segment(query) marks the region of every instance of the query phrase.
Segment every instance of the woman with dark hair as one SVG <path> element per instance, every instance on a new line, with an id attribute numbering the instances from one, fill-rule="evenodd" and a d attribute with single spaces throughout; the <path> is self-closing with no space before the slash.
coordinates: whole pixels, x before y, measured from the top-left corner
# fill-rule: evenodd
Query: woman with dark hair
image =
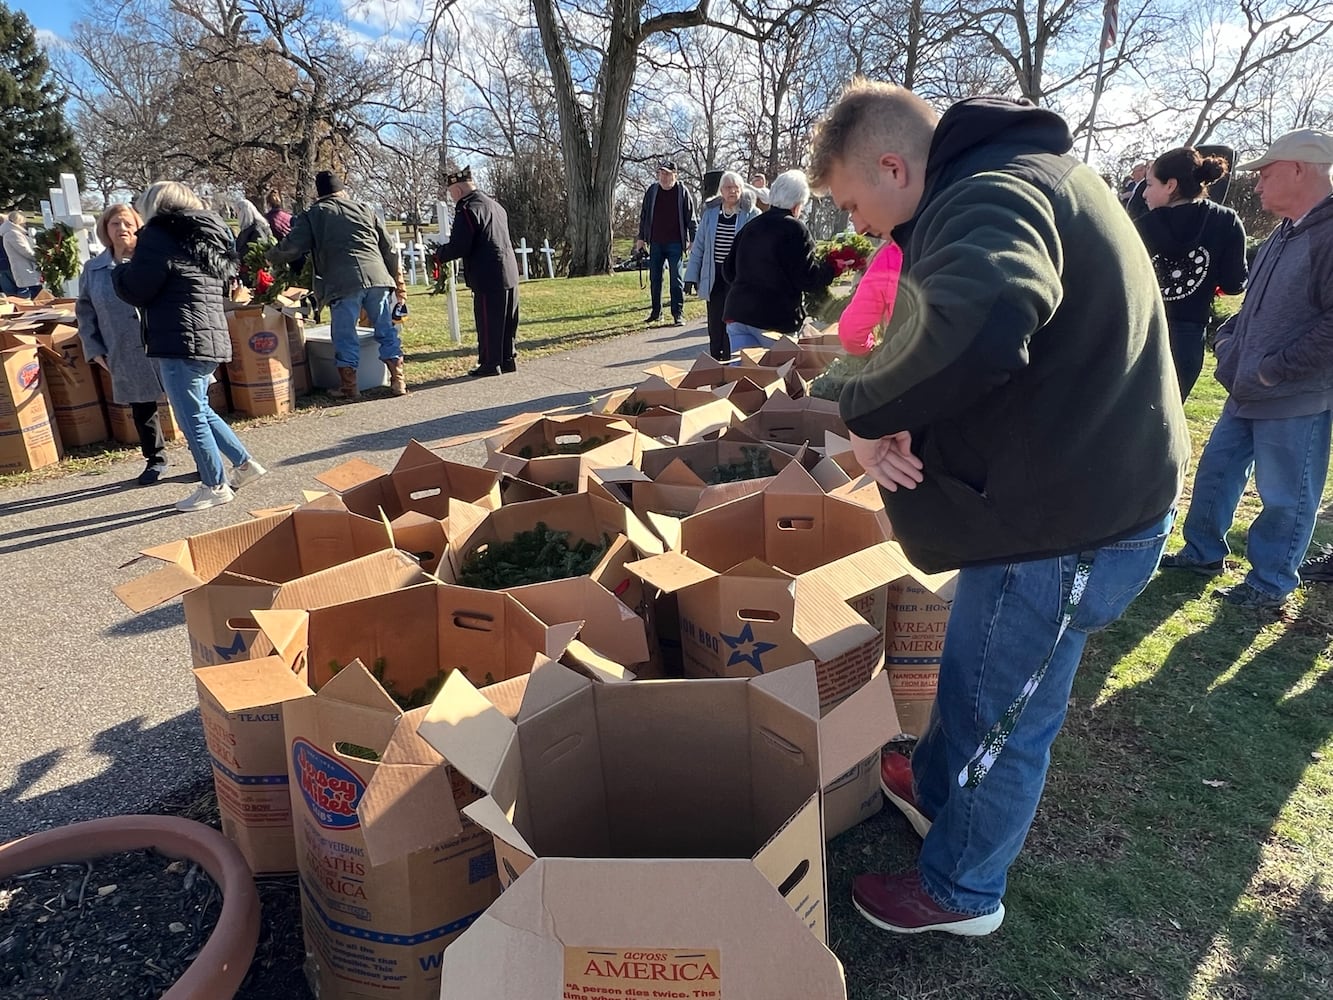
<path id="1" fill-rule="evenodd" d="M 215 214 L 206 210 L 193 190 L 178 182 L 160 181 L 151 185 L 138 199 L 138 212 L 145 221 L 129 259 L 111 271 L 116 295 L 139 310 L 146 353 L 152 360 L 202 478 L 199 490 L 176 504 L 178 511 L 196 511 L 232 502 L 235 490 L 258 479 L 267 471 L 252 457 L 228 425 L 209 406 L 207 386 L 218 365 L 232 360 L 232 347 L 223 306 L 225 291 L 237 272 L 236 242 L 228 226 Z M 230 478 L 224 466 L 224 456 L 232 465 Z"/>
<path id="2" fill-rule="evenodd" d="M 1208 186 L 1225 176 L 1229 164 L 1219 156 L 1202 157 L 1193 147 L 1180 147 L 1161 154 L 1148 168 L 1144 197 L 1150 211 L 1134 220 L 1152 260 L 1167 313 L 1172 356 L 1184 402 L 1201 372 L 1206 328 L 1215 293 L 1237 294 L 1245 289 L 1247 274 L 1244 225 L 1235 211 L 1207 200 Z"/>

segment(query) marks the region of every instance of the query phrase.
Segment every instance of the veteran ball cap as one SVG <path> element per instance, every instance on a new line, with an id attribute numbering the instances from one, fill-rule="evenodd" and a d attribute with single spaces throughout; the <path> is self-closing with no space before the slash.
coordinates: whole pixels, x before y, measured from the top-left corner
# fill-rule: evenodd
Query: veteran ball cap
<path id="1" fill-rule="evenodd" d="M 1292 161 L 1315 164 L 1333 164 L 1333 132 L 1315 128 L 1303 128 L 1288 132 L 1277 138 L 1263 155 L 1255 159 L 1238 164 L 1235 169 L 1245 171 L 1255 171 L 1271 163 L 1281 161 Z"/>
<path id="2" fill-rule="evenodd" d="M 665 170 L 674 173 L 678 170 L 675 161 L 670 159 L 665 159 L 659 163 L 658 168 L 660 170 Z"/>
<path id="3" fill-rule="evenodd" d="M 457 184 L 471 182 L 472 180 L 472 172 L 469 165 L 460 169 L 456 169 L 446 172 L 444 180 L 446 187 Z"/>

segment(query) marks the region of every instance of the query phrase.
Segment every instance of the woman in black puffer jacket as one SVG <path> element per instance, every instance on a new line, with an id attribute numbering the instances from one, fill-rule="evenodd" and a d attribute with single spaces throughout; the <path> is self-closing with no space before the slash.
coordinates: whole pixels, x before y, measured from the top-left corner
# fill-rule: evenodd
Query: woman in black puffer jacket
<path id="1" fill-rule="evenodd" d="M 234 499 L 234 490 L 262 476 L 267 471 L 254 460 L 230 428 L 210 407 L 207 396 L 208 384 L 218 365 L 231 360 L 231 343 L 223 307 L 227 287 L 237 272 L 235 241 L 230 230 L 186 185 L 163 180 L 150 186 L 138 200 L 139 213 L 145 222 L 130 260 L 111 273 L 116 294 L 139 311 L 146 353 L 154 362 L 162 384 L 198 468 L 202 484 L 194 494 L 176 504 L 177 510 L 194 511 L 227 503 Z M 224 455 L 233 466 L 230 482 L 223 464 Z"/>

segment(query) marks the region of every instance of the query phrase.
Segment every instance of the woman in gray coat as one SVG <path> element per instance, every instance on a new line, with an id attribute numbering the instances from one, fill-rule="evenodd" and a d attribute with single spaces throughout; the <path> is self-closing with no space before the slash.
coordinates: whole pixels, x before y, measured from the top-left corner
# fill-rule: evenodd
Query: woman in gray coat
<path id="1" fill-rule="evenodd" d="M 106 209 L 97 222 L 98 239 L 106 249 L 83 266 L 76 310 L 78 330 L 88 361 L 106 368 L 110 372 L 114 401 L 129 405 L 147 466 L 137 479 L 139 486 L 155 484 L 168 465 L 157 405 L 163 391 L 159 379 L 145 353 L 137 311 L 117 296 L 112 283 L 112 269 L 131 257 L 142 222 L 132 205 L 115 204 Z"/>
<path id="2" fill-rule="evenodd" d="M 699 297 L 707 302 L 707 324 L 711 356 L 718 361 L 728 361 L 732 353 L 723 310 L 729 287 L 722 273 L 721 265 L 729 253 L 736 234 L 748 223 L 760 214 L 755 205 L 755 191 L 745 187 L 739 174 L 727 170 L 720 178 L 718 195 L 705 203 L 694 242 L 691 248 L 685 280 L 686 290 L 697 289 Z"/>

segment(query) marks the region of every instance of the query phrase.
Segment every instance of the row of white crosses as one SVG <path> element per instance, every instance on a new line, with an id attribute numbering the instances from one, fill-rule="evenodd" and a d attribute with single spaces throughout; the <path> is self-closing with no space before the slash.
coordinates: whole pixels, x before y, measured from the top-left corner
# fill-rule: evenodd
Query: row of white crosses
<path id="1" fill-rule="evenodd" d="M 523 275 L 524 280 L 530 280 L 528 255 L 535 252 L 540 252 L 545 256 L 548 275 L 553 280 L 555 276 L 553 262 L 554 249 L 549 245 L 549 238 L 545 239 L 542 248 L 529 248 L 526 242 L 526 238 L 521 238 L 519 246 L 515 248 L 515 252 L 521 256 Z"/>
<path id="2" fill-rule="evenodd" d="M 62 172 L 59 176 L 59 187 L 48 189 L 49 199 L 40 202 L 44 225 L 49 228 L 57 223 L 63 223 L 71 228 L 77 240 L 80 264 L 88 261 L 90 254 L 89 234 L 95 230 L 95 218 L 82 212 L 81 196 L 75 174 Z M 67 282 L 65 289 L 51 291 L 69 297 L 78 296 L 78 277 Z"/>

